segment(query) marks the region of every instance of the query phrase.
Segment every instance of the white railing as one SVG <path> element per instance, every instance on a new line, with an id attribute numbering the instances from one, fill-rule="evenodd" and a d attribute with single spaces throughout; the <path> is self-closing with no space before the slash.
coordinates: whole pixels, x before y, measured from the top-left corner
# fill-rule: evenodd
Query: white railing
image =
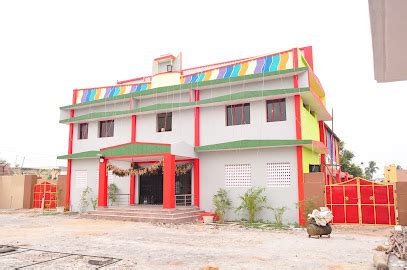
<path id="1" fill-rule="evenodd" d="M 190 206 L 192 205 L 193 195 L 191 194 L 178 194 L 180 195 L 175 195 L 176 205 L 179 206 Z"/>

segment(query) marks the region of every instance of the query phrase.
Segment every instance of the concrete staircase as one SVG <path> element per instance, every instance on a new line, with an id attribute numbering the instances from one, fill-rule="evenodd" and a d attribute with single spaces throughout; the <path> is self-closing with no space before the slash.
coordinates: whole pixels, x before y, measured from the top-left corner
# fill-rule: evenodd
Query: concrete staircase
<path id="1" fill-rule="evenodd" d="M 94 211 L 90 211 L 82 215 L 82 217 L 96 219 L 122 220 L 125 221 L 146 222 L 157 223 L 171 223 L 176 224 L 194 222 L 198 219 L 197 215 L 204 212 L 194 207 L 185 207 L 173 209 L 163 209 L 161 205 L 157 206 L 148 206 L 144 205 L 142 206 L 112 207 L 108 208 L 99 208 Z"/>

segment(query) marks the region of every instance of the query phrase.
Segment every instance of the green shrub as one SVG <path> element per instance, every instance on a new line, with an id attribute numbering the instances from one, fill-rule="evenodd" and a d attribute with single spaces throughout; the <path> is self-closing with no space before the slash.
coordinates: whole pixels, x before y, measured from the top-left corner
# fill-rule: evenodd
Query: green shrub
<path id="1" fill-rule="evenodd" d="M 236 209 L 236 212 L 240 212 L 243 211 L 248 213 L 248 221 L 249 223 L 253 223 L 255 221 L 255 217 L 257 213 L 263 209 L 266 205 L 267 198 L 264 194 L 265 188 L 256 187 L 252 187 L 243 194 L 243 196 L 240 196 L 241 202 L 240 206 Z"/>
<path id="2" fill-rule="evenodd" d="M 298 203 L 296 205 L 298 209 L 303 210 L 303 217 L 306 222 L 308 222 L 308 214 L 311 214 L 313 210 L 318 208 L 315 198 L 311 198 L 306 200 L 301 201 Z"/>
<path id="3" fill-rule="evenodd" d="M 96 210 L 97 206 L 98 200 L 97 198 L 91 198 L 91 202 L 92 204 L 93 210 Z"/>
<path id="4" fill-rule="evenodd" d="M 108 197 L 111 204 L 111 207 L 117 200 L 117 194 L 119 191 L 119 189 L 116 184 L 112 183 L 108 186 Z"/>
<path id="5" fill-rule="evenodd" d="M 220 188 L 217 192 L 213 197 L 212 201 L 215 208 L 215 212 L 219 218 L 219 221 L 222 222 L 224 221 L 224 217 L 227 210 L 231 208 L 231 201 L 229 197 L 228 198 L 228 193 L 226 189 Z"/>
<path id="6" fill-rule="evenodd" d="M 80 202 L 80 212 L 85 212 L 87 209 L 89 205 L 89 196 L 92 192 L 92 190 L 88 185 L 83 191 L 81 195 Z"/>
<path id="7" fill-rule="evenodd" d="M 283 224 L 283 216 L 285 212 L 288 209 L 285 207 L 276 208 L 272 207 L 268 207 L 273 211 L 274 217 L 275 225 L 279 227 L 281 227 Z"/>

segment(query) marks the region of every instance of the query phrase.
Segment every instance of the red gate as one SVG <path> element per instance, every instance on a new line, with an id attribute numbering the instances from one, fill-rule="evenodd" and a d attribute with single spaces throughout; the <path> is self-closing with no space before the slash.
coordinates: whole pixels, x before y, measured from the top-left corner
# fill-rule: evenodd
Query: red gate
<path id="1" fill-rule="evenodd" d="M 392 225 L 396 224 L 394 188 L 393 184 L 388 184 L 378 183 L 360 178 L 355 178 L 348 181 L 336 184 L 326 185 L 326 206 L 333 212 L 333 223 L 358 224 L 385 224 Z"/>
<path id="2" fill-rule="evenodd" d="M 44 181 L 34 185 L 34 193 L 33 208 L 42 208 L 42 202 L 44 199 L 44 208 L 48 209 L 55 208 L 56 208 L 57 204 L 57 185 L 49 181 Z"/>

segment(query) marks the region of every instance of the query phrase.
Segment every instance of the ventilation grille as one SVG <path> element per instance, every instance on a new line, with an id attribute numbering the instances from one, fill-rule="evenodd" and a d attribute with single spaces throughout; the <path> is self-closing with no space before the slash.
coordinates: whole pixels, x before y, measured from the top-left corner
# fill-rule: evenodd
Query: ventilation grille
<path id="1" fill-rule="evenodd" d="M 290 162 L 281 162 L 277 163 L 267 163 L 267 186 L 270 187 L 289 187 L 291 184 L 291 169 Z"/>
<path id="2" fill-rule="evenodd" d="M 232 164 L 228 165 L 225 165 L 225 186 L 228 187 L 250 187 L 251 185 L 251 165 L 249 164 Z"/>
<path id="3" fill-rule="evenodd" d="M 85 189 L 87 186 L 87 171 L 85 170 L 77 170 L 75 173 L 75 187 L 78 189 Z"/>

